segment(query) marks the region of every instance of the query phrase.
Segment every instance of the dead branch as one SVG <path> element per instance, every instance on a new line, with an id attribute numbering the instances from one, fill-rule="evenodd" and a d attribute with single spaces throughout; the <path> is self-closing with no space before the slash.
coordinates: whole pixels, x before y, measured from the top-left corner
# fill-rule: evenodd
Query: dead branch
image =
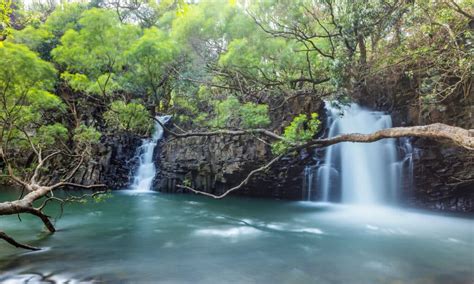
<path id="1" fill-rule="evenodd" d="M 216 195 L 209 193 L 197 190 L 185 185 L 177 185 L 178 188 L 182 188 L 193 192 L 197 194 L 199 194 L 211 197 L 217 199 L 221 199 L 225 197 L 230 193 L 241 188 L 246 185 L 255 174 L 266 171 L 268 169 L 274 164 L 282 158 L 285 156 L 283 155 L 279 155 L 263 166 L 254 170 L 250 172 L 244 180 L 238 185 L 227 190 L 223 193 L 219 195 Z"/>
<path id="2" fill-rule="evenodd" d="M 2 239 L 6 241 L 8 243 L 18 248 L 19 248 L 36 251 L 36 250 L 40 250 L 40 248 L 17 242 L 17 241 L 5 233 L 1 231 L 0 232 L 0 239 Z"/>
<path id="3" fill-rule="evenodd" d="M 368 143 L 387 138 L 413 137 L 428 138 L 436 140 L 441 140 L 445 139 L 451 141 L 456 145 L 471 151 L 474 151 L 474 129 L 469 130 L 440 123 L 436 123 L 423 126 L 399 127 L 389 128 L 377 131 L 371 134 L 360 134 L 356 133 L 350 134 L 345 134 L 330 138 L 312 140 L 306 144 L 306 146 L 315 148 L 320 147 L 324 147 L 343 142 L 351 142 Z"/>
<path id="4" fill-rule="evenodd" d="M 82 154 L 78 163 L 66 177 L 66 178 L 55 184 L 51 185 L 43 184 L 38 184 L 40 172 L 44 167 L 46 162 L 55 156 L 61 153 L 61 151 L 52 152 L 52 153 L 43 158 L 41 149 L 36 149 L 35 153 L 38 159 L 38 163 L 31 178 L 28 182 L 16 176 L 1 146 L 0 147 L 0 155 L 6 166 L 8 173 L 8 177 L 23 187 L 27 193 L 26 195 L 22 196 L 17 200 L 4 202 L 0 202 L 0 215 L 17 215 L 24 213 L 34 215 L 40 219 L 50 233 L 54 233 L 56 229 L 48 216 L 42 211 L 48 202 L 52 200 L 61 200 L 52 196 L 47 198 L 40 207 L 35 208 L 33 203 L 38 200 L 50 194 L 52 195 L 53 190 L 62 187 L 77 187 L 89 189 L 94 188 L 105 187 L 105 185 L 101 184 L 84 185 L 68 182 L 83 163 L 85 154 Z M 0 234 L 0 238 L 17 247 L 27 249 L 39 249 L 30 246 L 18 243 L 14 239 L 3 233 Z M 62 200 L 63 202 L 73 201 L 75 198 Z"/>
<path id="5" fill-rule="evenodd" d="M 471 20 L 471 21 L 474 20 L 474 15 L 473 15 L 469 13 L 465 10 L 464 10 L 453 0 L 449 0 L 448 6 L 449 6 L 455 10 L 455 11 Z"/>
<path id="6" fill-rule="evenodd" d="M 67 182 L 60 182 L 51 186 L 52 189 L 55 189 L 61 187 L 73 187 L 86 189 L 101 188 L 106 187 L 106 185 L 104 184 L 100 184 L 84 185 L 75 183 Z"/>
<path id="7" fill-rule="evenodd" d="M 277 134 L 266 129 L 254 129 L 240 130 L 242 129 L 236 130 L 223 130 L 225 129 L 213 131 L 195 132 L 188 132 L 178 133 L 173 131 L 166 127 L 163 123 L 159 121 L 159 119 L 153 117 L 154 121 L 155 121 L 168 133 L 177 138 L 198 137 L 204 137 L 226 135 L 235 136 L 239 136 L 251 134 L 258 134 L 266 136 L 271 138 L 275 140 L 279 140 L 284 141 L 290 144 L 294 144 L 285 138 Z"/>
<path id="8" fill-rule="evenodd" d="M 316 148 L 325 147 L 339 143 L 345 142 L 368 143 L 387 138 L 414 137 L 429 138 L 437 140 L 441 140 L 445 139 L 449 140 L 458 146 L 474 152 L 474 129 L 468 130 L 461 128 L 439 123 L 424 126 L 397 127 L 380 130 L 371 134 L 360 134 L 356 133 L 348 134 L 344 134 L 329 138 L 317 139 L 289 148 L 288 153 L 295 152 L 307 148 Z M 255 174 L 262 172 L 268 169 L 285 155 L 279 155 L 263 166 L 250 172 L 242 182 L 236 186 L 229 189 L 220 195 L 216 195 L 209 193 L 197 190 L 189 186 L 183 185 L 177 185 L 177 187 L 185 189 L 195 193 L 211 197 L 217 199 L 223 198 L 230 193 L 239 189 L 245 186 Z"/>

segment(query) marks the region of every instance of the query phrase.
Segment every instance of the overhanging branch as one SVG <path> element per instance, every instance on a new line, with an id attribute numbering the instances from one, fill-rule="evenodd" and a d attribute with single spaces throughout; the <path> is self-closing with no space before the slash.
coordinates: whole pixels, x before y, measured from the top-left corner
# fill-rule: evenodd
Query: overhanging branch
<path id="1" fill-rule="evenodd" d="M 17 241 L 5 233 L 1 231 L 0 232 L 0 239 L 2 239 L 6 241 L 8 243 L 18 248 L 19 248 L 36 251 L 41 249 L 40 248 L 17 242 Z"/>
<path id="2" fill-rule="evenodd" d="M 318 148 L 325 147 L 339 143 L 345 142 L 368 143 L 377 141 L 388 138 L 413 137 L 431 138 L 437 140 L 449 140 L 458 146 L 474 152 L 474 129 L 469 130 L 439 123 L 422 126 L 402 127 L 397 127 L 380 130 L 370 134 L 358 134 L 360 133 L 344 134 L 329 138 L 317 139 L 295 146 L 289 148 L 287 153 L 298 151 L 307 148 Z M 244 180 L 236 186 L 231 188 L 219 195 L 209 193 L 197 190 L 189 186 L 183 185 L 177 185 L 177 187 L 188 190 L 195 193 L 218 199 L 224 198 L 228 194 L 245 186 L 255 174 L 266 171 L 285 155 L 279 155 L 263 166 L 250 172 Z M 229 133 L 223 132 L 219 134 L 227 134 Z M 201 136 L 205 136 L 203 132 Z"/>
<path id="3" fill-rule="evenodd" d="M 474 129 L 469 130 L 462 128 L 439 123 L 422 126 L 397 127 L 380 130 L 370 134 L 360 134 L 356 133 L 350 134 L 343 134 L 335 137 L 322 139 L 316 139 L 309 142 L 304 146 L 316 148 L 319 147 L 324 147 L 343 142 L 349 142 L 368 143 L 387 138 L 413 137 L 428 138 L 436 140 L 447 139 L 456 145 L 471 151 L 474 151 Z"/>

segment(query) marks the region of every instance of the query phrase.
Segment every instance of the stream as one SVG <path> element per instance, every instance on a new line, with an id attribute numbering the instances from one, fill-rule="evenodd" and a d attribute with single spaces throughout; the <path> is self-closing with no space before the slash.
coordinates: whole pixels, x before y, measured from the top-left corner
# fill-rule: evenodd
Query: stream
<path id="1" fill-rule="evenodd" d="M 0 283 L 8 283 L 50 281 L 75 283 L 79 281 L 177 283 L 472 283 L 474 262 L 474 221 L 464 216 L 441 216 L 430 213 L 385 207 L 362 207 L 312 202 L 295 202 L 232 197 L 222 200 L 213 200 L 203 197 L 188 195 L 170 195 L 151 192 L 118 191 L 102 202 L 90 201 L 84 204 L 70 204 L 66 206 L 63 216 L 56 221 L 58 232 L 52 235 L 42 232 L 42 222 L 29 216 L 22 216 L 22 222 L 15 216 L 2 216 L 1 228 L 21 241 L 44 248 L 38 252 L 28 252 L 11 247 L 0 241 Z M 7 200 L 18 193 L 1 189 L 0 200 Z M 53 206 L 48 213 L 54 217 L 60 213 L 59 208 Z"/>

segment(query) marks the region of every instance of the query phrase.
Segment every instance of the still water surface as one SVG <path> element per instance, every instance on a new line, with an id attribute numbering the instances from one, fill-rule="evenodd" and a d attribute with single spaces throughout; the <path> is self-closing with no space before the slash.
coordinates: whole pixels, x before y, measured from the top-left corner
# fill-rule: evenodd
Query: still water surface
<path id="1" fill-rule="evenodd" d="M 16 216 L 0 217 L 0 228 L 23 242 L 44 248 L 38 252 L 28 252 L 12 248 L 0 241 L 0 283 L 52 281 L 73 283 L 83 281 L 101 281 L 119 283 L 374 283 L 474 283 L 474 221 L 467 217 L 449 217 L 420 212 L 385 208 L 361 208 L 305 202 L 292 202 L 238 198 L 233 197 L 223 200 L 213 200 L 203 197 L 188 195 L 170 195 L 124 191 L 114 193 L 112 197 L 100 203 L 73 204 L 66 206 L 64 214 L 56 223 L 58 232 L 52 235 L 42 232 L 42 225 L 37 219 L 23 216 L 21 223 Z M 1 193 L 0 200 L 11 198 L 11 193 Z M 59 214 L 57 208 L 51 208 L 50 215 Z"/>

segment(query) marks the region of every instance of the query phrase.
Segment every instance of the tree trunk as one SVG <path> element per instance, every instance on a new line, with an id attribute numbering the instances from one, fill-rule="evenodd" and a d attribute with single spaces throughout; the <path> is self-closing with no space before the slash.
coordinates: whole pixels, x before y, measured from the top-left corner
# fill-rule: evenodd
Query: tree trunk
<path id="1" fill-rule="evenodd" d="M 366 47 L 365 40 L 362 34 L 359 34 L 357 37 L 358 44 L 360 53 L 360 64 L 364 66 L 366 65 L 367 61 L 367 51 Z"/>

